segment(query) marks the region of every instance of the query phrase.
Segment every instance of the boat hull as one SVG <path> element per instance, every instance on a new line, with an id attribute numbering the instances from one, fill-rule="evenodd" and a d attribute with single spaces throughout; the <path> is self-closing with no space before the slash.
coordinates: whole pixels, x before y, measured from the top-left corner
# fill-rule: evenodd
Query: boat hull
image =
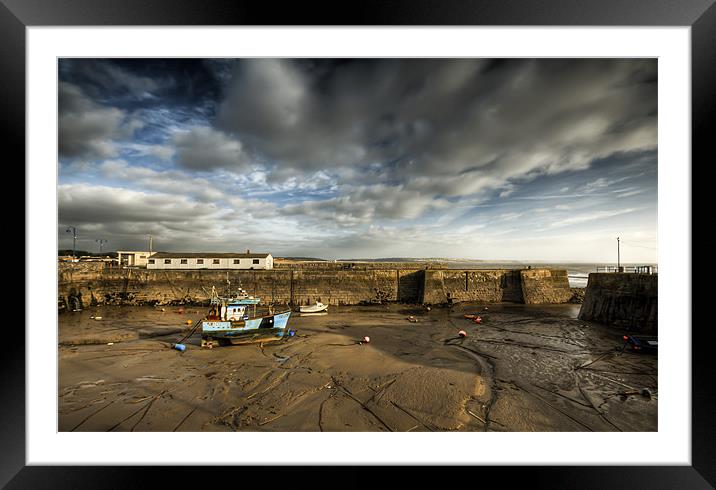
<path id="1" fill-rule="evenodd" d="M 288 320 L 292 312 L 289 311 L 274 314 L 256 318 L 252 318 L 240 321 L 219 321 L 202 320 L 202 338 L 206 340 L 217 339 L 224 339 L 229 341 L 233 344 L 257 342 L 265 342 L 271 340 L 280 340 L 287 332 Z"/>
<path id="2" fill-rule="evenodd" d="M 316 305 L 312 306 L 301 306 L 299 310 L 302 313 L 315 313 L 327 311 L 328 307 L 328 305 L 315 306 Z"/>

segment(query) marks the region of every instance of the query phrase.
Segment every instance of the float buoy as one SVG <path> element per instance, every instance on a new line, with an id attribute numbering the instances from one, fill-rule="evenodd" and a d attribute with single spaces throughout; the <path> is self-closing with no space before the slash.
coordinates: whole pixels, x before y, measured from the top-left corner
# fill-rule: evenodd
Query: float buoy
<path id="1" fill-rule="evenodd" d="M 368 336 L 364 336 L 362 342 L 364 343 L 368 343 L 370 342 L 370 338 Z"/>
<path id="2" fill-rule="evenodd" d="M 464 338 L 468 335 L 467 334 L 464 330 L 460 330 L 458 333 L 459 337 Z"/>

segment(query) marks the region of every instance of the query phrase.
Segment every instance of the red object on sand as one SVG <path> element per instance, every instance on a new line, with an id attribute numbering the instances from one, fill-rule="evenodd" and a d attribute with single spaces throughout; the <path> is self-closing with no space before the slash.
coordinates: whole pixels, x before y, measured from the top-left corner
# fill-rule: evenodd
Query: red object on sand
<path id="1" fill-rule="evenodd" d="M 363 338 L 363 342 L 365 343 L 369 343 L 370 342 L 370 338 L 368 336 L 364 336 Z"/>
<path id="2" fill-rule="evenodd" d="M 460 330 L 458 333 L 459 336 L 464 338 L 468 335 L 467 334 L 464 330 Z"/>
<path id="3" fill-rule="evenodd" d="M 478 317 L 474 319 L 474 322 L 477 324 L 481 324 L 481 319 L 478 315 Z"/>

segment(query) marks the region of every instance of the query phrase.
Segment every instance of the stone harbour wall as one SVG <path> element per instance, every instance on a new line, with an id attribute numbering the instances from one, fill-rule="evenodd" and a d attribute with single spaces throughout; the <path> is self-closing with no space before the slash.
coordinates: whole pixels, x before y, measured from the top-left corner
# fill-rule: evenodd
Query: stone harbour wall
<path id="1" fill-rule="evenodd" d="M 544 304 L 565 303 L 570 301 L 574 294 L 569 285 L 568 275 L 566 270 L 545 269 L 526 269 L 520 271 L 520 277 L 523 295 L 524 304 Z"/>
<path id="2" fill-rule="evenodd" d="M 424 290 L 421 301 L 426 304 L 437 304 L 466 301 L 475 301 L 493 303 L 505 301 L 522 302 L 523 296 L 519 276 L 519 270 L 425 270 Z"/>
<path id="3" fill-rule="evenodd" d="M 227 278 L 233 291 L 240 286 L 267 304 L 307 305 L 319 301 L 332 305 L 353 305 L 369 303 L 395 302 L 435 304 L 469 301 L 492 303 L 505 301 L 516 302 L 568 302 L 571 298 L 565 271 L 546 271 L 524 275 L 525 270 L 442 270 L 409 268 L 305 269 L 241 270 L 150 270 L 138 268 L 109 268 L 101 263 L 60 263 L 58 274 L 58 304 L 60 309 L 73 309 L 98 304 L 195 304 L 207 302 L 213 285 L 221 295 L 226 291 Z M 562 286 L 569 292 L 569 296 L 563 294 Z"/>
<path id="4" fill-rule="evenodd" d="M 634 331 L 654 334 L 658 333 L 657 309 L 658 275 L 654 274 L 614 273 L 590 273 L 584 301 L 580 309 L 579 319 L 612 325 Z"/>

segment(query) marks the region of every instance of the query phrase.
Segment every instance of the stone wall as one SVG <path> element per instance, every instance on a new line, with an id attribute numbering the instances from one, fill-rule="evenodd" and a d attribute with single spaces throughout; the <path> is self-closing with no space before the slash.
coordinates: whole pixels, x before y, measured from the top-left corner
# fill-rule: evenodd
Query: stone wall
<path id="1" fill-rule="evenodd" d="M 65 307 L 73 307 L 68 303 L 80 300 L 82 308 L 92 304 L 145 304 L 200 303 L 206 302 L 213 286 L 221 293 L 225 293 L 228 279 L 234 292 L 239 285 L 266 303 L 304 305 L 318 301 L 333 305 L 346 305 L 388 301 L 419 302 L 422 283 L 422 271 L 414 270 L 367 269 L 363 270 L 297 270 L 285 269 L 263 270 L 177 270 L 109 269 L 100 264 L 60 264 L 58 276 L 58 290 L 60 303 L 64 302 Z"/>
<path id="2" fill-rule="evenodd" d="M 656 334 L 658 330 L 657 311 L 658 276 L 654 274 L 614 273 L 590 273 L 584 300 L 579 313 L 579 319 L 612 325 L 635 331 Z"/>
<path id="3" fill-rule="evenodd" d="M 234 291 L 240 286 L 262 299 L 263 303 L 305 305 L 319 301 L 332 305 L 350 305 L 391 301 L 433 304 L 467 301 L 494 303 L 505 301 L 514 302 L 541 302 L 564 303 L 571 298 L 565 271 L 473 270 L 394 268 L 318 269 L 226 270 L 160 270 L 107 268 L 102 263 L 60 263 L 58 275 L 59 300 L 61 307 L 70 308 L 95 304 L 156 304 L 203 303 L 207 301 L 213 285 L 221 293 L 225 292 L 228 278 Z M 562 281 L 569 296 L 562 295 Z"/>
<path id="4" fill-rule="evenodd" d="M 569 285 L 567 270 L 543 269 L 525 269 L 520 271 L 520 277 L 523 296 L 523 300 L 525 304 L 556 304 L 569 302 L 573 298 L 573 293 Z"/>
<path id="5" fill-rule="evenodd" d="M 519 270 L 427 270 L 423 272 L 425 277 L 422 302 L 426 304 L 439 304 L 452 302 L 471 301 L 490 303 L 495 303 L 504 301 L 521 302 L 523 298 L 519 276 Z"/>

